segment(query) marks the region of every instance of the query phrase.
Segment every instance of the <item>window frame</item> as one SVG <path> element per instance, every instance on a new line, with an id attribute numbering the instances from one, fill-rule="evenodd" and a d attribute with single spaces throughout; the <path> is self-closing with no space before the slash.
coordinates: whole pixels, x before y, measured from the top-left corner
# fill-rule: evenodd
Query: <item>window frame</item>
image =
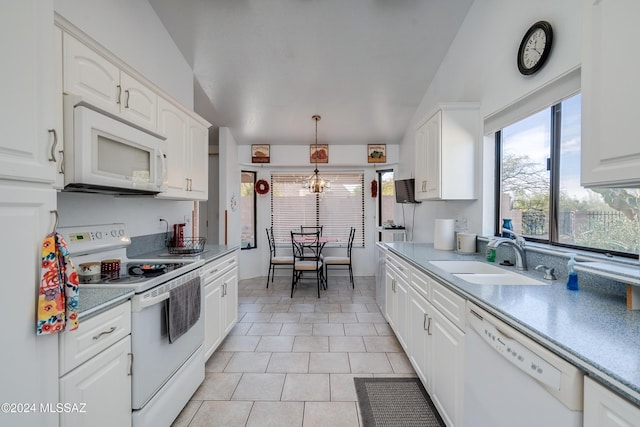
<path id="1" fill-rule="evenodd" d="M 243 184 L 242 178 L 242 174 L 251 174 L 253 177 L 253 215 L 254 245 L 251 247 L 243 247 L 241 244 L 240 250 L 248 250 L 257 249 L 259 245 L 258 244 L 257 222 L 257 195 L 255 189 L 255 185 L 257 181 L 257 171 L 241 170 L 241 178 L 240 183 Z M 242 203 L 242 193 L 240 197 Z"/>
<path id="2" fill-rule="evenodd" d="M 528 117 L 548 109 L 550 110 L 550 161 L 548 162 L 550 175 L 549 180 L 549 207 L 548 220 L 549 234 L 548 239 L 535 238 L 527 236 L 525 240 L 562 248 L 637 259 L 638 254 L 565 243 L 559 241 L 559 225 L 558 214 L 560 206 L 560 170 L 562 127 L 562 102 L 578 94 L 576 93 L 561 99 L 549 106 L 529 114 Z M 501 236 L 501 205 L 502 183 L 502 129 L 495 131 L 495 162 L 494 167 L 495 171 L 494 188 L 494 237 Z M 525 117 L 513 123 L 514 124 L 527 118 Z"/>

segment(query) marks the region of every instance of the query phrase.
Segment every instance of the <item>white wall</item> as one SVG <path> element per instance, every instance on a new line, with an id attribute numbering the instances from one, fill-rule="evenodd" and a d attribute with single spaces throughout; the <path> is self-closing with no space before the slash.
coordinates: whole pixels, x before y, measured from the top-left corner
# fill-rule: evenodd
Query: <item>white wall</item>
<path id="1" fill-rule="evenodd" d="M 369 183 L 376 178 L 376 169 L 393 169 L 399 158 L 399 146 L 387 144 L 387 164 L 367 164 L 366 145 L 329 145 L 329 164 L 318 164 L 319 172 L 340 170 L 349 171 L 364 171 L 365 193 L 365 248 L 353 248 L 353 257 L 354 275 L 359 276 L 370 276 L 375 274 L 374 251 L 377 233 L 374 227 L 377 223 L 376 214 L 376 199 L 370 197 Z M 291 171 L 296 172 L 304 171 L 311 175 L 314 165 L 309 162 L 309 146 L 270 145 L 271 164 L 251 164 L 250 145 L 239 145 L 237 149 L 237 160 L 240 164 L 239 170 L 257 171 L 257 179 L 264 179 L 270 182 L 271 172 Z M 240 278 L 266 276 L 268 270 L 269 248 L 266 238 L 266 228 L 270 227 L 270 195 L 257 195 L 256 249 L 240 251 Z M 345 254 L 345 248 L 324 248 L 323 254 Z M 277 269 L 275 275 L 286 275 L 290 274 L 286 269 Z M 330 275 L 345 275 L 346 271 L 332 270 Z M 238 223 L 237 231 L 238 235 L 240 231 Z"/>
<path id="2" fill-rule="evenodd" d="M 241 242 L 240 223 L 240 183 L 241 179 L 237 151 L 237 144 L 229 129 L 225 127 L 220 127 L 219 132 L 219 244 L 227 244 L 233 246 L 239 246 Z M 239 273 L 241 277 L 246 266 L 240 263 Z M 235 201 L 235 207 L 232 205 Z"/>
<path id="3" fill-rule="evenodd" d="M 466 18 L 431 84 L 406 130 L 401 149 L 401 157 L 398 178 L 407 178 L 413 176 L 414 164 L 414 139 L 415 125 L 442 102 L 454 102 L 473 101 L 480 102 L 482 118 L 499 111 L 580 65 L 581 0 L 541 0 L 533 2 L 526 2 L 507 0 L 475 0 Z M 435 218 L 467 218 L 469 231 L 487 234 L 492 232 L 493 211 L 491 207 L 492 194 L 485 194 L 492 187 L 485 181 L 492 178 L 493 172 L 482 168 L 494 168 L 490 159 L 481 158 L 483 153 L 492 154 L 481 140 L 477 150 L 479 168 L 476 173 L 479 193 L 477 201 L 435 202 L 424 202 L 416 208 L 416 227 L 414 235 L 414 241 L 433 242 L 433 226 Z M 537 74 L 527 77 L 520 75 L 516 65 L 516 55 L 522 36 L 533 23 L 540 20 L 550 21 L 554 30 L 554 46 L 547 65 Z"/>
<path id="4" fill-rule="evenodd" d="M 54 7 L 56 12 L 139 72 L 188 108 L 193 108 L 194 98 L 193 72 L 180 52 L 150 5 L 146 0 L 55 0 Z M 58 205 L 61 226 L 124 222 L 132 236 L 163 232 L 166 227 L 157 218 L 166 218 L 170 223 L 185 222 L 185 216 L 190 222 L 193 202 L 158 200 L 151 197 L 137 197 L 131 198 L 63 192 L 58 194 Z"/>

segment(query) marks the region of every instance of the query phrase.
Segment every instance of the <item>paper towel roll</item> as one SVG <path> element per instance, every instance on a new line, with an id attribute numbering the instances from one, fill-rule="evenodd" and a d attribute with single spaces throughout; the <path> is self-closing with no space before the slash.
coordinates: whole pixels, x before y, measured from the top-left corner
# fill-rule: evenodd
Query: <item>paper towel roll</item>
<path id="1" fill-rule="evenodd" d="M 440 250 L 454 250 L 455 230 L 455 219 L 435 219 L 434 244 L 434 248 Z"/>

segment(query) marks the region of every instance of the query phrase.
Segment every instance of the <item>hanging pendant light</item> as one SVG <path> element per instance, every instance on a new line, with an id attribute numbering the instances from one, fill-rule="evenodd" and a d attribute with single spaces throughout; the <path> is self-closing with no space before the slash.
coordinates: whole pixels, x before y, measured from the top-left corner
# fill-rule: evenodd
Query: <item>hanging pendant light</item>
<path id="1" fill-rule="evenodd" d="M 330 188 L 330 183 L 321 176 L 319 175 L 319 171 L 317 167 L 318 150 L 317 131 L 317 123 L 321 118 L 318 114 L 311 117 L 316 122 L 315 129 L 315 169 L 313 174 L 307 180 L 303 181 L 303 188 L 308 188 L 309 192 L 318 194 L 323 192 L 325 188 Z"/>

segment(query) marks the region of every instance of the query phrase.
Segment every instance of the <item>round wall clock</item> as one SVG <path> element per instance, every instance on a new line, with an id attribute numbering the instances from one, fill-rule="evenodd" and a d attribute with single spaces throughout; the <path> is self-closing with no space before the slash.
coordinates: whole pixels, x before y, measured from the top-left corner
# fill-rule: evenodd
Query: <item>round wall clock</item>
<path id="1" fill-rule="evenodd" d="M 524 75 L 531 75 L 538 71 L 543 67 L 547 60 L 551 50 L 553 39 L 553 33 L 551 25 L 546 21 L 539 21 L 532 25 L 525 34 L 520 44 L 517 56 L 517 63 L 520 73 Z"/>

